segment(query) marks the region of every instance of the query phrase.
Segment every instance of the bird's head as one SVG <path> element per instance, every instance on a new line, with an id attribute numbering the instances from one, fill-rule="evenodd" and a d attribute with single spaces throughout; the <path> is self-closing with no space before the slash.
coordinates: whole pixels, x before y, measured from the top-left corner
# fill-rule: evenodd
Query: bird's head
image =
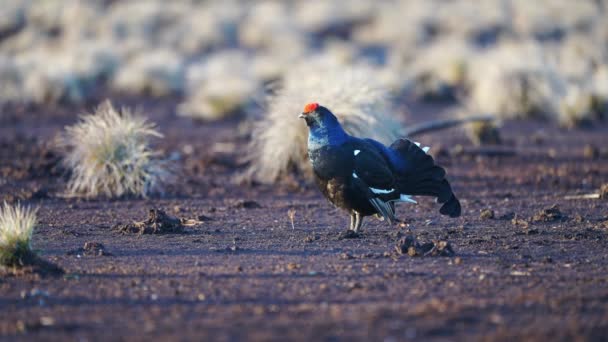
<path id="1" fill-rule="evenodd" d="M 309 103 L 305 105 L 303 112 L 299 116 L 299 118 L 303 118 L 306 122 L 307 126 L 311 129 L 318 127 L 324 127 L 329 128 L 339 124 L 338 120 L 332 112 L 327 108 L 316 103 Z"/>
<path id="2" fill-rule="evenodd" d="M 328 144 L 339 144 L 343 142 L 347 139 L 347 136 L 335 115 L 330 110 L 325 107 L 321 106 L 317 103 L 310 103 L 305 106 L 303 112 L 298 116 L 305 120 L 307 125 L 309 128 L 309 140 L 308 142 L 309 148 L 319 147 Z"/>

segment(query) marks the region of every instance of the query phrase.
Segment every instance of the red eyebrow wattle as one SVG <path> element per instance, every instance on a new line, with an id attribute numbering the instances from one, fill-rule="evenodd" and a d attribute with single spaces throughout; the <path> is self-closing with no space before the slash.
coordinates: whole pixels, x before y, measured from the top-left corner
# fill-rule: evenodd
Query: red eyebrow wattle
<path id="1" fill-rule="evenodd" d="M 308 103 L 304 108 L 304 113 L 309 113 L 315 111 L 318 107 L 319 106 L 318 103 Z"/>

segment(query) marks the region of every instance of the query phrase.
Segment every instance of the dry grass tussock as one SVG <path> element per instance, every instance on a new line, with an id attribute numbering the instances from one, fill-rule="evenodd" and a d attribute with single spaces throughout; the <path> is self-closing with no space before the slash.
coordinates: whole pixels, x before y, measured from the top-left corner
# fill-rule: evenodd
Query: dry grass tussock
<path id="1" fill-rule="evenodd" d="M 20 205 L 10 206 L 5 202 L 0 208 L 0 265 L 5 266 L 19 266 L 25 264 L 31 259 L 34 254 L 31 247 L 31 240 L 33 231 L 37 223 L 36 210 L 31 209 Z"/>
<path id="2" fill-rule="evenodd" d="M 77 124 L 67 127 L 60 141 L 64 156 L 63 162 L 71 171 L 68 187 L 68 195 L 73 196 L 94 197 L 102 195 L 108 197 L 116 197 L 132 195 L 145 197 L 153 193 L 162 192 L 164 186 L 171 178 L 167 162 L 161 158 L 160 152 L 152 150 L 149 143 L 151 138 L 161 138 L 162 136 L 155 128 L 154 124 L 148 122 L 144 117 L 133 114 L 127 107 L 118 112 L 110 102 L 105 102 L 97 108 L 93 114 L 82 116 Z"/>

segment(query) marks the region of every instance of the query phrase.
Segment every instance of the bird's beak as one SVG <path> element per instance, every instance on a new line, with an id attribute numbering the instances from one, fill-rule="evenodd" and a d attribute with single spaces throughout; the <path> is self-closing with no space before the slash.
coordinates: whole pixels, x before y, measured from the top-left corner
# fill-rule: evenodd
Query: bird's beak
<path id="1" fill-rule="evenodd" d="M 301 113 L 298 117 L 298 118 L 302 118 L 301 119 L 306 117 L 306 114 L 305 113 Z"/>

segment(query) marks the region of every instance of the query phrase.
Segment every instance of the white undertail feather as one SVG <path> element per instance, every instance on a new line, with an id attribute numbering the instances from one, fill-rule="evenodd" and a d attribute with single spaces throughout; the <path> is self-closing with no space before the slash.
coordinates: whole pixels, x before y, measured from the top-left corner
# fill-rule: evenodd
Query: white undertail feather
<path id="1" fill-rule="evenodd" d="M 421 147 L 421 143 L 417 142 L 414 142 L 415 145 L 421 148 L 424 152 L 428 154 L 428 152 L 430 149 L 430 147 L 429 146 Z"/>
<path id="2" fill-rule="evenodd" d="M 401 194 L 400 197 L 399 201 L 403 202 L 407 202 L 416 204 L 417 202 L 409 195 Z"/>
<path id="3" fill-rule="evenodd" d="M 388 194 L 393 192 L 394 190 L 395 189 L 391 189 L 387 190 L 374 188 L 370 187 L 370 189 L 373 193 L 378 194 Z"/>
<path id="4" fill-rule="evenodd" d="M 354 155 L 357 156 L 360 152 L 360 150 L 354 150 Z"/>

